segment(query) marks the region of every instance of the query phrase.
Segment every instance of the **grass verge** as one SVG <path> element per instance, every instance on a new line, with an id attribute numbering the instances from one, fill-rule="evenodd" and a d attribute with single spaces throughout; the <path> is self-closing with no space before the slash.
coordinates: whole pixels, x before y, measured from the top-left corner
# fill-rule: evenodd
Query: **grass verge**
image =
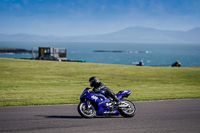
<path id="1" fill-rule="evenodd" d="M 132 92 L 128 99 L 133 101 L 156 100 L 175 99 L 196 98 L 200 98 L 200 67 L 188 68 L 176 68 L 144 67 L 140 67 L 124 65 L 113 65 L 103 64 L 83 63 L 63 62 L 47 61 L 26 60 L 14 59 L 4 59 L 0 58 L 0 106 L 14 106 L 37 105 L 44 105 L 78 103 L 80 94 L 81 94 L 84 88 L 89 87 L 88 79 L 92 76 L 96 76 L 110 88 L 116 92 L 123 90 L 131 90 Z"/>

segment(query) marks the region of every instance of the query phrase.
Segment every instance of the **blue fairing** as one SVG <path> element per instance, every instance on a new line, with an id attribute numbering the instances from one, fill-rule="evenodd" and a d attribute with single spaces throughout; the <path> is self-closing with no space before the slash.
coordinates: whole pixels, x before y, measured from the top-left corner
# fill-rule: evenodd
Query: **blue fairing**
<path id="1" fill-rule="evenodd" d="M 106 103 L 114 102 L 104 96 L 105 92 L 106 91 L 102 91 L 97 94 L 92 93 L 88 92 L 91 88 L 86 88 L 83 92 L 80 97 L 80 101 L 85 102 L 85 103 L 87 107 L 89 103 L 88 103 L 90 100 L 91 105 L 92 103 L 95 108 L 97 113 L 97 115 L 109 114 L 113 114 L 118 115 L 119 113 L 119 111 L 117 109 L 111 110 L 106 106 Z M 120 91 L 117 95 L 117 96 L 122 102 L 124 96 L 125 97 L 126 97 L 132 93 L 129 91 Z"/>
<path id="2" fill-rule="evenodd" d="M 124 97 L 128 97 L 131 93 L 131 91 L 129 90 L 125 90 L 123 91 L 119 91 L 116 95 L 118 98 L 119 99 L 122 101 Z"/>

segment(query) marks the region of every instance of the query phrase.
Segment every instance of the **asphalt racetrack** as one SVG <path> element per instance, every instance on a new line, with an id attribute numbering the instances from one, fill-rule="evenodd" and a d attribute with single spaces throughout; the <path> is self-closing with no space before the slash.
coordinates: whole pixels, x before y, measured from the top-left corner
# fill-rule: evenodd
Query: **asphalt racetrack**
<path id="1" fill-rule="evenodd" d="M 36 106 L 14 107 L 0 107 L 0 133 L 8 132 L 19 133 L 69 133 L 73 132 L 98 133 L 200 133 L 200 99 L 186 99 L 184 100 L 177 100 L 155 101 L 134 102 L 137 108 L 136 115 L 132 118 L 124 118 L 121 116 L 107 116 L 96 117 L 91 119 L 87 119 L 81 118 L 77 111 L 77 105 L 66 105 L 44 106 Z"/>

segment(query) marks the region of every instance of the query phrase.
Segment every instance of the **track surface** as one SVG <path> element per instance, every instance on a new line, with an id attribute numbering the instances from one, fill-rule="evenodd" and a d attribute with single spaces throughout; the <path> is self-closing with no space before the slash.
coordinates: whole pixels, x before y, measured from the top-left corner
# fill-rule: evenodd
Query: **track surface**
<path id="1" fill-rule="evenodd" d="M 6 132 L 23 133 L 62 133 L 74 132 L 101 133 L 116 133 L 120 132 L 127 133 L 184 133 L 200 133 L 200 99 L 190 99 L 186 100 L 178 100 L 156 101 L 134 102 L 137 108 L 136 115 L 132 118 L 124 118 L 120 116 L 104 117 L 98 117 L 91 119 L 87 119 L 81 118 L 77 111 L 77 105 L 67 105 L 45 106 L 38 106 L 16 107 L 8 107 L 0 108 L 0 133 Z"/>

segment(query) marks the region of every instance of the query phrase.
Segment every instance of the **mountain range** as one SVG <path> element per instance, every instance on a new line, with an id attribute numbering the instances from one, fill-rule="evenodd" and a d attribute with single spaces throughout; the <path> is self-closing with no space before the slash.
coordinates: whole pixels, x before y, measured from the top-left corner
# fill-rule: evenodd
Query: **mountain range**
<path id="1" fill-rule="evenodd" d="M 73 36 L 53 36 L 55 35 L 48 36 L 44 36 L 29 34 L 21 34 L 23 33 L 17 34 L 13 34 L 9 35 L 5 34 L 0 34 L 0 41 L 45 41 L 66 42 L 123 42 L 144 43 L 200 43 L 200 29 L 199 27 L 186 31 L 162 30 L 153 28 L 141 27 L 137 27 L 130 27 L 120 30 L 116 32 L 106 34 L 96 35 Z"/>

